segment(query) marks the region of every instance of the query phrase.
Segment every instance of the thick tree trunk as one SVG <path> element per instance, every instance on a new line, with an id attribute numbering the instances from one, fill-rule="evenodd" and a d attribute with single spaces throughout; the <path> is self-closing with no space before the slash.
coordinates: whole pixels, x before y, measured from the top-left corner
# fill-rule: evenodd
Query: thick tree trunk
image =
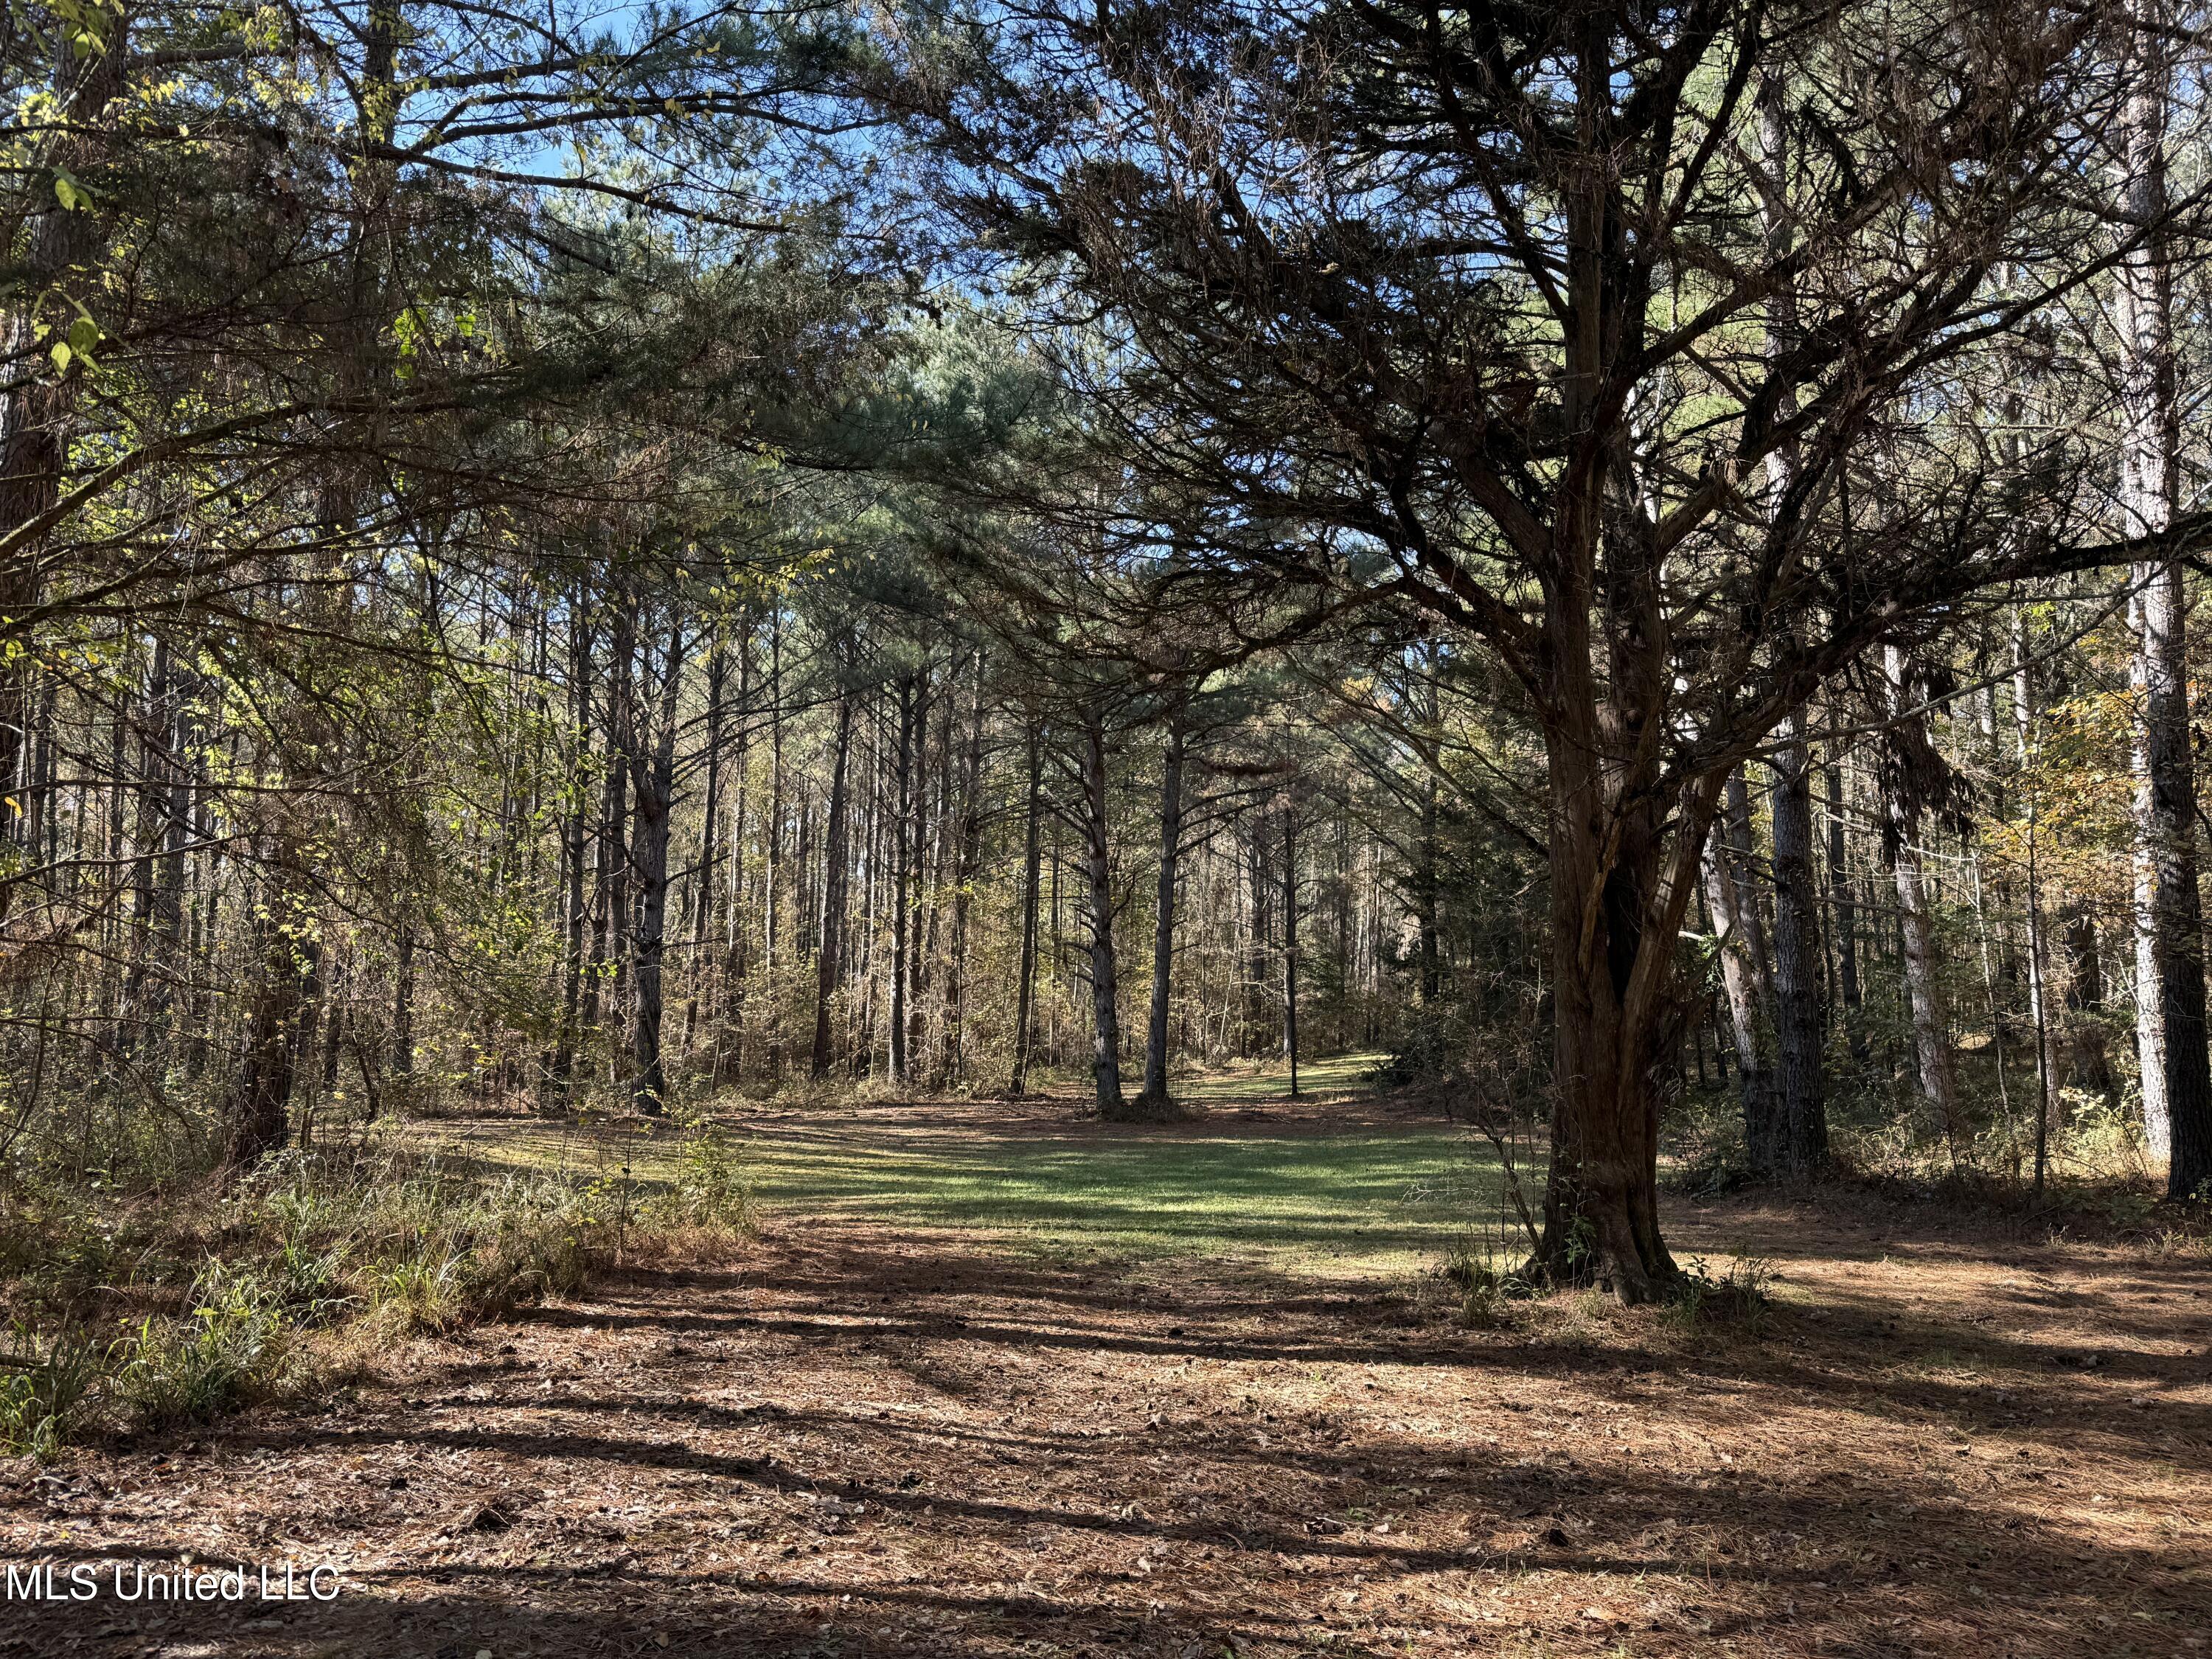
<path id="1" fill-rule="evenodd" d="M 1164 750 L 1159 814 L 1159 853 L 1156 897 L 1155 934 L 1143 1089 L 1138 1104 L 1149 1115 L 1165 1116 L 1176 1114 L 1169 1084 L 1169 1037 L 1177 884 L 1182 829 L 1182 787 L 1186 738 L 1179 718 L 1169 723 Z"/>
<path id="2" fill-rule="evenodd" d="M 227 1111 L 226 1162 L 234 1168 L 246 1168 L 286 1144 L 289 1133 L 289 1106 L 296 1065 L 296 1029 L 306 983 L 297 945 L 285 922 L 291 910 L 281 878 L 271 877 L 272 891 L 255 914 L 253 956 L 257 972 L 248 1012 L 244 1047 L 234 1079 Z"/>
<path id="3" fill-rule="evenodd" d="M 2143 665 L 2146 798 L 2142 834 L 2148 850 L 2150 963 L 2156 998 L 2154 1025 L 2163 1066 L 2164 1146 L 2146 1095 L 2146 1129 L 2154 1146 L 2169 1156 L 2169 1192 L 2177 1198 L 2190 1196 L 2212 1175 L 2212 1056 L 2208 1055 L 2203 930 L 2198 891 L 2196 810 L 2185 654 L 2185 604 L 2179 567 L 2137 568 L 2136 580 L 2142 583 L 2140 655 Z"/>
<path id="4" fill-rule="evenodd" d="M 1678 942 L 1722 780 L 1711 775 L 1673 798 L 1658 787 L 1649 723 L 1665 720 L 1670 668 L 1659 600 L 1657 550 L 1647 541 L 1620 549 L 1607 605 L 1607 639 L 1601 653 L 1593 635 L 1593 567 L 1577 565 L 1547 595 L 1539 704 L 1546 714 L 1554 1044 L 1553 1134 L 1540 1235 L 1529 1271 L 1551 1283 L 1601 1283 L 1626 1303 L 1647 1302 L 1668 1294 L 1680 1278 L 1659 1230 L 1656 1175 L 1661 1067 L 1681 1012 L 1675 969 Z"/>
<path id="5" fill-rule="evenodd" d="M 1659 822 L 1650 805 L 1609 800 L 1592 730 L 1547 734 L 1551 778 L 1549 838 L 1554 994 L 1554 1109 L 1542 1228 L 1531 1271 L 1549 1282 L 1601 1284 L 1626 1303 L 1649 1302 L 1668 1294 L 1680 1275 L 1661 1237 L 1657 1209 L 1658 1070 L 1664 1048 L 1674 945 L 1694 870 L 1694 851 L 1663 847 Z M 1699 843 L 1712 808 L 1708 798 L 1686 804 L 1683 817 Z"/>
<path id="6" fill-rule="evenodd" d="M 1747 782 L 1739 770 L 1726 780 L 1723 810 L 1709 836 L 1702 863 L 1708 903 L 1712 913 L 1737 1061 L 1740 1097 L 1745 1117 L 1747 1156 L 1753 1173 L 1768 1177 L 1778 1171 L 1781 1109 L 1778 1077 L 1771 1056 L 1772 1033 L 1777 1024 L 1774 990 L 1753 869 L 1753 833 Z"/>
<path id="7" fill-rule="evenodd" d="M 2048 1133 L 2057 1124 L 2060 1031 L 2049 1000 L 2049 961 L 2038 841 L 2040 797 L 2031 781 L 2027 803 L 2027 884 L 2026 898 L 2030 1016 L 2036 1039 L 2039 1118 L 2038 1178 L 2041 1178 Z M 2013 711 L 2018 759 L 2024 773 L 2029 773 L 2036 760 L 2035 709 L 2023 619 L 2016 606 L 2013 617 Z"/>
<path id="8" fill-rule="evenodd" d="M 1117 969 L 1115 947 L 1109 811 L 1107 740 L 1102 718 L 1094 711 L 1086 720 L 1081 768 L 1085 877 L 1089 912 L 1091 985 L 1093 1032 L 1093 1066 L 1097 1107 L 1103 1117 L 1117 1121 L 1131 1115 L 1121 1082 Z"/>
<path id="9" fill-rule="evenodd" d="M 1041 884 L 1042 779 L 1042 728 L 1033 712 L 1027 723 L 1026 742 L 1027 779 L 1024 831 L 1022 937 L 1018 964 L 1012 1065 L 1008 1095 L 1020 1098 L 1025 1091 L 1032 1047 Z"/>
<path id="10" fill-rule="evenodd" d="M 852 694 L 845 690 L 838 698 L 832 758 L 832 776 L 824 851 L 825 864 L 822 934 L 817 957 L 817 991 L 811 1072 L 817 1080 L 826 1078 L 836 1060 L 833 1021 L 835 999 L 842 983 L 849 884 L 848 830 L 848 770 L 854 710 Z"/>

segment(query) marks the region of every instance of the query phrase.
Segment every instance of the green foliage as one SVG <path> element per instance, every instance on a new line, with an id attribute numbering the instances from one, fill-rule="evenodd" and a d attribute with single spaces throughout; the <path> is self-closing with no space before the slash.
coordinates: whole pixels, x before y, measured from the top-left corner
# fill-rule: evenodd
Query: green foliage
<path id="1" fill-rule="evenodd" d="M 201 1422 L 258 1400 L 289 1397 L 325 1384 L 377 1344 L 418 1334 L 447 1333 L 544 1296 L 574 1293 L 621 1249 L 632 1211 L 627 1182 L 540 1172 L 488 1172 L 388 1146 L 277 1158 L 227 1191 L 179 1192 L 154 1204 L 47 1182 L 0 1188 L 0 1301 L 16 1310 L 7 1353 L 0 1354 L 0 1448 L 47 1456 L 86 1433 Z M 736 1150 L 711 1136 L 685 1152 L 687 1218 L 732 1234 L 750 1227 L 750 1194 Z"/>
<path id="2" fill-rule="evenodd" d="M 1753 1338 L 1765 1333 L 1771 1308 L 1771 1289 L 1776 1275 L 1771 1261 L 1748 1255 L 1738 1256 L 1717 1276 L 1703 1257 L 1692 1257 L 1665 1311 L 1672 1321 L 1687 1328 L 1723 1328 Z"/>
<path id="3" fill-rule="evenodd" d="M 1521 1273 L 1518 1265 L 1512 1265 L 1492 1248 L 1469 1238 L 1453 1246 L 1439 1271 L 1442 1278 L 1457 1289 L 1460 1299 L 1457 1312 L 1462 1322 L 1476 1328 L 1489 1328 L 1510 1323 L 1515 1305 L 1532 1298 L 1536 1290 Z"/>
<path id="4" fill-rule="evenodd" d="M 99 1346 L 87 1332 L 68 1329 L 44 1337 L 27 1321 L 17 1320 L 10 1328 L 9 1353 L 0 1357 L 0 1450 L 49 1458 L 74 1437 L 89 1416 L 102 1374 L 102 1357 Z"/>
<path id="5" fill-rule="evenodd" d="M 251 1400 L 280 1392 L 302 1359 L 298 1326 L 277 1285 L 264 1276 L 258 1263 L 210 1262 L 192 1287 L 186 1315 L 182 1320 L 143 1319 L 115 1346 L 111 1386 L 114 1404 L 125 1419 L 139 1427 L 155 1429 L 207 1420 Z"/>
<path id="6" fill-rule="evenodd" d="M 745 1147 L 724 1128 L 709 1121 L 696 1121 L 684 1132 L 666 1190 L 652 1203 L 648 1212 L 653 1218 L 748 1236 L 758 1232 L 759 1221 L 750 1159 Z"/>

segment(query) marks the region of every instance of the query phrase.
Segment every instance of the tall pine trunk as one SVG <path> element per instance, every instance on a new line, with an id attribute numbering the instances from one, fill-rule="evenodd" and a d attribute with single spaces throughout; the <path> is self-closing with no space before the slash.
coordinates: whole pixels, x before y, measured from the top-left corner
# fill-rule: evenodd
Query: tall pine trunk
<path id="1" fill-rule="evenodd" d="M 1089 928 L 1093 1036 L 1093 1066 L 1097 1107 L 1103 1117 L 1117 1121 L 1130 1115 L 1121 1083 L 1117 970 L 1115 944 L 1108 781 L 1109 754 L 1103 718 L 1095 709 L 1086 718 L 1081 760 L 1082 818 Z"/>
<path id="2" fill-rule="evenodd" d="M 854 710 L 852 692 L 844 690 L 837 700 L 832 757 L 832 774 L 824 848 L 825 863 L 822 931 L 817 961 L 817 992 L 810 1073 L 818 1080 L 827 1077 L 836 1060 L 833 1021 L 835 999 L 842 984 L 849 885 L 848 771 Z"/>
<path id="3" fill-rule="evenodd" d="M 1824 1090 L 1818 931 L 1820 904 L 1814 873 L 1811 770 L 1803 706 L 1788 716 L 1773 763 L 1775 787 L 1771 809 L 1775 893 L 1774 983 L 1778 1066 L 1777 1109 L 1766 1173 L 1784 1178 L 1802 1178 L 1814 1173 L 1827 1158 L 1827 1134 Z"/>
<path id="4" fill-rule="evenodd" d="M 1018 1099 L 1024 1093 L 1033 1042 L 1042 867 L 1042 727 L 1034 710 L 1028 718 L 1026 733 L 1026 783 L 1022 910 L 1022 933 L 1018 975 L 1012 1065 L 1008 1095 Z"/>
<path id="5" fill-rule="evenodd" d="M 1900 769 L 1885 802 L 1893 847 L 1892 858 L 1905 981 L 1922 1095 L 1936 1110 L 1954 1156 L 1962 1143 L 1965 1128 L 1928 895 L 1922 837 L 1925 816 L 1907 767 Z M 1903 652 L 1894 645 L 1883 649 L 1892 720 L 1902 724 L 1917 724 L 1917 690 Z"/>
<path id="6" fill-rule="evenodd" d="M 660 1115 L 666 1109 L 667 1083 L 663 1051 L 664 988 L 669 843 L 673 810 L 674 749 L 684 650 L 682 617 L 672 616 L 664 654 L 659 705 L 649 745 L 634 727 L 630 733 L 633 827 L 629 840 L 632 878 L 635 887 L 636 919 L 632 940 L 634 998 L 630 1092 L 634 1109 L 647 1115 Z"/>
<path id="7" fill-rule="evenodd" d="M 2141 693 L 2137 850 L 2138 1012 L 2146 1132 L 2169 1156 L 2169 1192 L 2191 1196 L 2212 1174 L 2212 1056 L 2208 1056 L 2203 949 L 2199 900 L 2183 574 L 2179 564 L 2137 564 L 2133 570 L 2137 647 L 2133 676 Z M 2178 501 L 2180 430 L 2172 317 L 2172 279 L 2163 222 L 2169 210 L 2165 149 L 2172 89 L 2169 46 L 2161 31 L 2139 29 L 2122 128 L 2122 222 L 2136 242 L 2119 264 L 2117 316 L 2121 339 L 2121 507 L 2130 536 L 2160 534 L 2172 526 Z"/>
<path id="8" fill-rule="evenodd" d="M 1177 886 L 1182 833 L 1182 789 L 1187 738 L 1180 715 L 1170 720 L 1163 756 L 1163 776 L 1159 810 L 1159 847 L 1155 908 L 1155 933 L 1143 1087 L 1137 1104 L 1146 1115 L 1164 1117 L 1176 1114 L 1169 1082 L 1169 1044 Z"/>

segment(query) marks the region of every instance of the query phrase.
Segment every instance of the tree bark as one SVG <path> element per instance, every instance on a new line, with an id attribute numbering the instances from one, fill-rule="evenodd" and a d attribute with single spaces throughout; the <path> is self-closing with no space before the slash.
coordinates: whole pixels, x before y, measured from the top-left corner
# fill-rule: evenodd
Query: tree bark
<path id="1" fill-rule="evenodd" d="M 1026 739 L 1027 787 L 1026 790 L 1022 911 L 1022 936 L 1018 975 L 1012 1065 L 1008 1093 L 1018 1099 L 1024 1094 L 1032 1048 L 1042 867 L 1041 860 L 1042 745 L 1041 724 L 1033 710 L 1027 721 Z"/>
<path id="2" fill-rule="evenodd" d="M 1131 1115 L 1121 1084 L 1117 968 L 1115 947 L 1109 811 L 1107 739 L 1102 716 L 1093 709 L 1086 718 L 1081 768 L 1085 875 L 1089 909 L 1091 986 L 1093 1020 L 1093 1065 L 1097 1106 L 1102 1117 L 1117 1121 Z"/>
<path id="3" fill-rule="evenodd" d="M 944 1070 L 948 1084 L 957 1088 L 966 1081 L 966 1034 L 971 986 L 969 970 L 970 917 L 974 889 L 981 866 L 983 811 L 982 787 L 984 725 L 984 663 L 977 654 L 968 739 L 961 767 L 957 848 L 953 874 L 953 913 L 946 995 Z"/>
<path id="4" fill-rule="evenodd" d="M 842 983 L 849 884 L 848 830 L 848 769 L 854 708 L 851 691 L 842 690 L 837 701 L 832 759 L 832 776 L 824 850 L 825 862 L 822 934 L 817 961 L 817 992 L 811 1071 L 815 1080 L 826 1079 L 836 1060 L 833 1024 L 834 1000 Z"/>
<path id="5" fill-rule="evenodd" d="M 1775 784 L 1771 809 L 1775 893 L 1774 985 L 1780 1084 L 1767 1174 L 1786 1179 L 1804 1179 L 1826 1163 L 1828 1147 L 1825 1106 L 1818 939 L 1819 900 L 1812 866 L 1813 821 L 1806 712 L 1802 705 L 1786 719 L 1772 765 Z"/>
<path id="6" fill-rule="evenodd" d="M 0 344 L 12 369 L 0 398 L 0 533 L 11 533 L 52 508 L 58 499 L 69 430 L 86 365 L 79 356 L 58 368 L 35 331 L 40 321 L 31 305 L 18 302 L 0 323 Z M 58 110 L 48 119 L 66 134 L 54 151 L 26 160 L 90 174 L 94 154 L 116 131 L 106 112 L 123 90 L 131 9 L 84 13 L 106 35 L 96 49 L 80 53 L 67 27 L 51 29 L 56 46 L 51 84 Z M 40 299 L 52 290 L 72 291 L 90 273 L 108 220 L 97 202 L 65 207 L 50 186 L 41 185 L 11 286 L 15 295 Z M 34 653 L 0 664 L 0 792 L 15 789 L 26 760 Z M 20 618 L 37 606 L 43 585 L 42 538 L 33 538 L 0 560 L 0 617 Z M 0 837 L 28 836 L 33 827 L 29 817 L 0 810 Z M 13 884 L 0 884 L 0 914 L 13 893 Z"/>
<path id="7" fill-rule="evenodd" d="M 682 1044 L 687 1057 L 694 1052 L 702 1014 L 710 1030 L 714 1020 L 712 991 L 712 958 L 707 945 L 711 935 L 718 889 L 718 835 L 721 799 L 722 742 L 726 710 L 726 659 L 721 625 L 717 622 L 708 655 L 707 691 L 706 774 L 702 806 L 698 866 L 693 890 L 688 984 Z"/>
<path id="8" fill-rule="evenodd" d="M 914 677 L 910 672 L 901 678 L 898 690 L 898 734 L 894 762 L 895 817 L 890 830 L 894 837 L 893 922 L 893 954 L 889 1033 L 890 1079 L 894 1085 L 903 1087 L 908 1080 L 909 1061 L 908 1012 L 910 992 L 911 922 L 909 900 L 916 849 L 912 822 L 915 805 L 915 751 L 917 727 L 927 716 L 919 708 Z"/>
<path id="9" fill-rule="evenodd" d="M 2203 948 L 2199 896 L 2183 578 L 2179 564 L 2135 566 L 2137 647 L 2134 674 L 2142 693 L 2136 877 L 2139 943 L 2139 1026 L 2143 1035 L 2143 1095 L 2146 1135 L 2169 1155 L 2169 1193 L 2188 1197 L 2212 1176 L 2212 1055 L 2208 1055 Z M 2172 526 L 2179 498 L 2179 415 L 2172 319 L 2172 279 L 2164 222 L 2169 210 L 2165 149 L 2172 88 L 2170 52 L 2163 32 L 2146 27 L 2137 31 L 2130 86 L 2121 125 L 2123 220 L 2137 241 L 2119 264 L 2118 319 L 2121 340 L 2121 507 L 2130 535 L 2161 533 Z"/>
<path id="10" fill-rule="evenodd" d="M 574 1064 L 586 967 L 586 878 L 587 795 L 582 763 L 589 747 L 591 633 L 582 611 L 583 594 L 580 583 L 570 597 L 569 651 L 570 728 L 578 753 L 568 782 L 569 806 L 562 824 L 562 854 L 566 885 L 566 921 L 562 1012 L 549 1069 L 553 1085 L 564 1104 L 572 1092 Z"/>
<path id="11" fill-rule="evenodd" d="M 228 1103 L 226 1162 L 235 1170 L 247 1168 L 286 1144 L 289 1133 L 289 1107 L 296 1064 L 296 1030 L 306 981 L 296 943 L 287 925 L 291 909 L 289 883 L 273 872 L 264 903 L 257 908 L 253 933 L 253 957 L 258 967 L 243 1048 Z"/>
<path id="12" fill-rule="evenodd" d="M 1941 985 L 1920 838 L 1923 815 L 1909 781 L 1899 781 L 1886 804 L 1895 842 L 1893 874 L 1898 897 L 1902 950 L 1922 1094 L 1937 1110 L 1954 1157 L 1963 1142 L 1965 1131 L 1951 1044 L 1948 1009 Z M 1885 647 L 1884 660 L 1893 719 L 1916 722 L 1908 665 L 1899 647 Z"/>
<path id="13" fill-rule="evenodd" d="M 1283 817 L 1283 880 L 1284 899 L 1283 934 L 1284 1053 L 1288 1066 L 1290 1097 L 1299 1097 L 1298 959 L 1298 901 L 1299 882 L 1297 809 L 1294 804 L 1285 805 Z"/>
<path id="14" fill-rule="evenodd" d="M 1775 1113 L 1772 1075 L 1765 1058 L 1756 961 L 1741 915 L 1749 896 L 1739 892 L 1724 821 L 1713 825 L 1702 860 L 1704 880 L 1737 1063 L 1738 1090 L 1746 1129 L 1747 1155 L 1755 1170 L 1764 1171 Z"/>
<path id="15" fill-rule="evenodd" d="M 1846 1036 L 1848 1051 L 1854 1060 L 1863 1062 L 1869 1055 L 1857 953 L 1856 905 L 1848 863 L 1842 768 L 1832 753 L 1824 769 L 1826 792 L 1826 813 L 1832 912 L 1832 929 L 1837 967 L 1835 993 Z"/>
<path id="16" fill-rule="evenodd" d="M 673 807 L 674 747 L 684 652 L 684 624 L 680 616 L 671 616 L 664 653 L 659 709 L 650 745 L 633 726 L 628 732 L 634 818 L 629 844 L 636 912 L 631 943 L 634 990 L 630 1094 L 634 1109 L 649 1117 L 665 1114 L 668 1091 L 662 1048 L 668 851 Z"/>
<path id="17" fill-rule="evenodd" d="M 1169 1036 L 1177 885 L 1182 828 L 1182 787 L 1187 736 L 1179 714 L 1169 720 L 1163 758 L 1163 777 L 1159 811 L 1159 852 L 1156 895 L 1155 933 L 1143 1088 L 1137 1104 L 1148 1115 L 1164 1117 L 1178 1115 L 1170 1093 L 1169 1077 Z"/>

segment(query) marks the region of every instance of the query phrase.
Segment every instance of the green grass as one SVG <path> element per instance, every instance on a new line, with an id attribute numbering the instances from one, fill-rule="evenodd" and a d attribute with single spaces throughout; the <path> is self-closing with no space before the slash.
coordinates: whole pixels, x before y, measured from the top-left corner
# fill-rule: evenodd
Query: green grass
<path id="1" fill-rule="evenodd" d="M 1286 1094 L 1286 1078 L 1277 1069 L 1187 1081 L 1179 1091 L 1209 1106 L 1210 1119 L 1170 1128 L 1102 1132 L 1092 1126 L 932 1121 L 900 1121 L 901 1108 L 840 1108 L 790 1114 L 753 1127 L 747 1154 L 757 1199 L 790 1225 L 812 1217 L 861 1217 L 921 1231 L 960 1231 L 1036 1253 L 1157 1259 L 1193 1255 L 1247 1261 L 1276 1272 L 1395 1273 L 1431 1263 L 1472 1229 L 1493 1237 L 1502 1194 L 1490 1151 L 1450 1127 L 1262 1117 Z M 650 1185 L 666 1178 L 669 1142 L 537 1125 L 445 1125 L 428 1133 L 469 1156 L 496 1165 L 619 1169 L 626 1150 L 632 1177 Z M 1355 1091 L 1365 1057 L 1349 1056 L 1302 1068 L 1302 1091 L 1328 1097 Z"/>

